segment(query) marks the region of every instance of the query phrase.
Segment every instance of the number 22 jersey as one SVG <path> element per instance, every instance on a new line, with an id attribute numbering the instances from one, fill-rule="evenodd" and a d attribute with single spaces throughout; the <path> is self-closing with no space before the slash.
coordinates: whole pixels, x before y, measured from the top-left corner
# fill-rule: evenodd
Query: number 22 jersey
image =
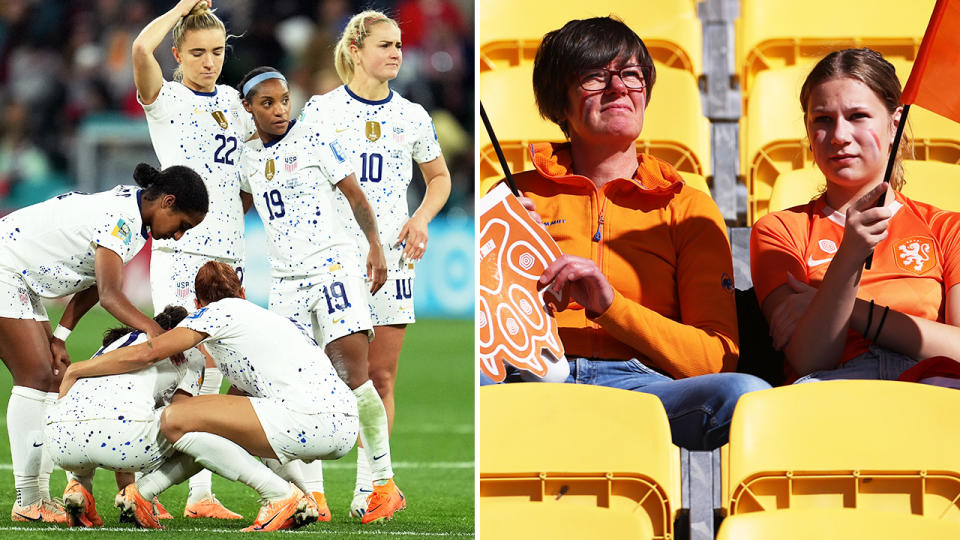
<path id="1" fill-rule="evenodd" d="M 226 85 L 217 85 L 213 92 L 196 92 L 179 82 L 164 81 L 156 100 L 148 105 L 143 105 L 153 146 L 162 169 L 175 165 L 189 166 L 203 178 L 209 197 L 209 209 L 205 219 L 176 242 L 172 240 L 154 240 L 153 248 L 193 253 L 228 259 L 242 260 L 244 255 L 243 234 L 243 215 L 239 192 L 238 166 L 242 145 L 255 130 L 252 117 L 243 109 L 238 91 Z"/>

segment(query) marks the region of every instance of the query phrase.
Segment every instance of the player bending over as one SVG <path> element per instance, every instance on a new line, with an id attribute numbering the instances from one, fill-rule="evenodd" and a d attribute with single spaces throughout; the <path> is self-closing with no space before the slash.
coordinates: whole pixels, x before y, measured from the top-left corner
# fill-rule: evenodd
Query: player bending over
<path id="1" fill-rule="evenodd" d="M 128 373 L 79 380 L 70 390 L 50 408 L 44 433 L 47 446 L 55 463 L 67 472 L 68 482 L 63 498 L 70 526 L 98 527 L 104 523 L 96 511 L 92 488 L 93 475 L 97 466 L 120 473 L 131 473 L 156 469 L 175 450 L 160 432 L 160 412 L 170 403 L 198 393 L 204 366 L 198 361 L 188 363 L 181 354 L 178 361 L 159 361 L 148 367 Z M 106 331 L 101 349 L 93 357 L 121 348 L 148 342 L 148 336 L 141 331 L 124 327 Z M 187 316 L 187 310 L 179 306 L 168 306 L 153 319 L 165 330 L 173 328 Z M 132 475 L 118 475 L 118 487 L 123 487 L 132 480 Z"/>
<path id="2" fill-rule="evenodd" d="M 203 395 L 178 401 L 166 408 L 161 416 L 160 430 L 178 452 L 152 473 L 147 474 L 120 492 L 115 501 L 122 514 L 143 527 L 161 528 L 149 500 L 169 487 L 183 481 L 203 467 L 229 479 L 243 482 L 257 491 L 264 503 L 254 524 L 244 531 L 270 531 L 302 525 L 317 519 L 316 505 L 301 489 L 280 477 L 253 456 L 276 459 L 283 465 L 292 460 L 338 459 L 354 446 L 358 433 L 357 400 L 338 376 L 321 349 L 294 322 L 245 300 L 239 278 L 229 265 L 212 261 L 201 266 L 195 281 L 198 311 L 185 318 L 176 328 L 142 344 L 122 348 L 69 367 L 60 390 L 65 394 L 78 379 L 130 372 L 155 364 L 165 358 L 204 343 L 222 373 L 242 395 Z M 297 362 L 277 362 L 278 349 Z"/>

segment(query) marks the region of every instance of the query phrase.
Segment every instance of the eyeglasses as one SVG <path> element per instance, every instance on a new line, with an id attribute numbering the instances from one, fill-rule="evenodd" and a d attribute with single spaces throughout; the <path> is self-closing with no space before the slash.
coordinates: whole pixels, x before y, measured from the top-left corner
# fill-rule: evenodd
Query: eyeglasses
<path id="1" fill-rule="evenodd" d="M 582 70 L 577 73 L 577 77 L 579 84 L 584 90 L 591 91 L 601 91 L 607 88 L 611 80 L 613 75 L 617 75 L 621 80 L 625 87 L 636 90 L 644 88 L 650 71 L 650 67 L 634 65 L 632 66 L 626 66 L 618 70 L 605 68 L 598 68 Z"/>

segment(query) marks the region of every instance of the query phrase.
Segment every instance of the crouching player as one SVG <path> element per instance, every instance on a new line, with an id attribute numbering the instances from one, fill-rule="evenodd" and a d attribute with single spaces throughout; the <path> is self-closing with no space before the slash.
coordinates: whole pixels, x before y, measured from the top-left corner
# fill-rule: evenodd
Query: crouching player
<path id="1" fill-rule="evenodd" d="M 101 467 L 121 473 L 129 473 L 154 470 L 175 450 L 160 432 L 160 413 L 163 407 L 174 401 L 198 394 L 203 366 L 198 362 L 188 364 L 181 355 L 173 361 L 161 361 L 134 372 L 80 380 L 50 408 L 45 429 L 45 437 L 54 462 L 67 471 L 68 482 L 63 499 L 70 526 L 100 527 L 103 523 L 96 511 L 91 489 L 95 468 Z M 104 345 L 94 357 L 123 347 L 148 342 L 147 334 L 130 328 L 108 330 L 104 337 Z M 186 308 L 178 306 L 169 306 L 153 319 L 164 331 L 173 328 L 187 316 Z"/>
<path id="2" fill-rule="evenodd" d="M 180 483 L 204 467 L 228 479 L 243 482 L 258 492 L 264 503 L 254 524 L 243 530 L 268 531 L 302 525 L 317 519 L 316 504 L 298 487 L 283 479 L 253 456 L 275 459 L 284 465 L 293 460 L 337 459 L 347 453 L 358 439 L 357 401 L 314 340 L 291 321 L 245 300 L 240 281 L 233 269 L 224 263 L 211 261 L 203 265 L 196 276 L 195 287 L 198 310 L 170 331 L 136 346 L 121 348 L 68 368 L 60 390 L 65 394 L 78 379 L 125 373 L 146 367 L 203 343 L 234 389 L 247 395 L 206 395 L 182 399 L 164 409 L 159 428 L 177 452 L 155 470 L 126 487 L 115 499 L 122 515 L 131 518 L 141 527 L 160 528 L 150 500 L 172 485 Z M 280 351 L 291 360 L 278 361 Z"/>

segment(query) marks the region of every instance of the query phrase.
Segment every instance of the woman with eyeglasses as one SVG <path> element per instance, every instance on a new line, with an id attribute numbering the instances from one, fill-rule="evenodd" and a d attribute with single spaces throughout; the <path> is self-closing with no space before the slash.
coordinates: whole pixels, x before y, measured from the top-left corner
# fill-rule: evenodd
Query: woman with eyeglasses
<path id="1" fill-rule="evenodd" d="M 515 176 L 525 206 L 542 222 L 564 254 L 545 270 L 538 283 L 569 293 L 570 303 L 555 315 L 571 371 L 567 383 L 593 384 L 655 394 L 661 399 L 670 421 L 675 444 L 693 450 L 713 449 L 725 443 L 733 408 L 742 393 L 769 387 L 764 381 L 749 375 L 723 372 L 734 371 L 738 357 L 737 326 L 730 251 L 720 211 L 708 196 L 687 186 L 671 165 L 635 149 L 657 74 L 643 41 L 618 18 L 605 17 L 571 21 L 544 37 L 534 62 L 533 88 L 541 115 L 559 125 L 569 142 L 532 145 L 534 169 Z"/>

